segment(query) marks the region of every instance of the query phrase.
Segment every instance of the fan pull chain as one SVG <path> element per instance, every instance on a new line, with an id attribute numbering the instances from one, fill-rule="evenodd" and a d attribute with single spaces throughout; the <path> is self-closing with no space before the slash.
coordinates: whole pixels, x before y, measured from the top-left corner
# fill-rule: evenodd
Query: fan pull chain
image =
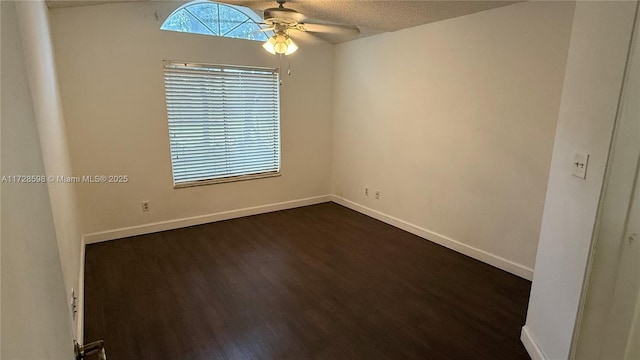
<path id="1" fill-rule="evenodd" d="M 278 54 L 279 56 L 279 64 L 280 64 L 278 69 L 279 73 L 283 68 L 283 54 Z M 291 65 L 291 61 L 289 57 L 287 59 L 288 64 L 287 75 L 290 76 L 291 76 L 292 72 Z M 281 78 L 280 80 L 280 85 L 284 84 L 283 83 L 283 81 Z"/>
<path id="2" fill-rule="evenodd" d="M 278 70 L 281 74 L 282 68 L 282 56 L 284 55 L 280 54 L 279 55 L 279 62 L 280 64 Z M 283 81 L 281 77 L 280 79 L 280 85 L 284 84 L 283 83 Z"/>

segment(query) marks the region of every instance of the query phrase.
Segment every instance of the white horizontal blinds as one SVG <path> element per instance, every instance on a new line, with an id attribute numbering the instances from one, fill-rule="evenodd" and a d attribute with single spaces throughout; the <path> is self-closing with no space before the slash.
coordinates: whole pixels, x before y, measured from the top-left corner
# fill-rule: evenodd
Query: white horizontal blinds
<path id="1" fill-rule="evenodd" d="M 206 180 L 230 178 L 251 175 L 264 175 L 279 172 L 280 162 L 279 106 L 279 81 L 277 72 L 271 69 L 247 68 L 226 66 L 176 63 L 165 62 L 164 73 L 174 184 L 188 183 Z"/>

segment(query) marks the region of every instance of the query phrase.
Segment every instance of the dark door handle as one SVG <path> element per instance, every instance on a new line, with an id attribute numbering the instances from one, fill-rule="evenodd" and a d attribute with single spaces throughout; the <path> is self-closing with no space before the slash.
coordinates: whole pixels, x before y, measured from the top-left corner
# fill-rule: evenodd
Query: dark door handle
<path id="1" fill-rule="evenodd" d="M 106 353 L 103 340 L 99 340 L 85 345 L 81 345 L 74 341 L 75 360 L 89 360 L 93 359 L 102 360 L 106 360 Z"/>

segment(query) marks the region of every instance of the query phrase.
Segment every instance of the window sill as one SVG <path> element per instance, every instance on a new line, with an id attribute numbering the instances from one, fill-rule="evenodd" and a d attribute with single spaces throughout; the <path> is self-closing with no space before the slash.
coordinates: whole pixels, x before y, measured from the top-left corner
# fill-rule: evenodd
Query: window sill
<path id="1" fill-rule="evenodd" d="M 270 172 L 268 173 L 264 173 L 247 175 L 228 177 L 212 179 L 193 181 L 185 182 L 174 184 L 174 189 L 188 188 L 191 187 L 208 185 L 226 183 L 257 179 L 260 179 L 273 177 L 277 177 L 281 176 L 281 172 Z"/>

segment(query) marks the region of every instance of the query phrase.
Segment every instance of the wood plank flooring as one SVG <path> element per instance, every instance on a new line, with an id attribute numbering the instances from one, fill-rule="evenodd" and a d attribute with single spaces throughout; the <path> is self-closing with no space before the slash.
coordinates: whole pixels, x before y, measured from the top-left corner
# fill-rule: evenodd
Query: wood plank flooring
<path id="1" fill-rule="evenodd" d="M 89 245 L 86 249 L 85 282 L 85 342 L 104 338 L 109 360 L 146 359 L 504 359 L 529 359 L 518 337 L 525 318 L 530 282 L 333 203 L 306 207 Z"/>

